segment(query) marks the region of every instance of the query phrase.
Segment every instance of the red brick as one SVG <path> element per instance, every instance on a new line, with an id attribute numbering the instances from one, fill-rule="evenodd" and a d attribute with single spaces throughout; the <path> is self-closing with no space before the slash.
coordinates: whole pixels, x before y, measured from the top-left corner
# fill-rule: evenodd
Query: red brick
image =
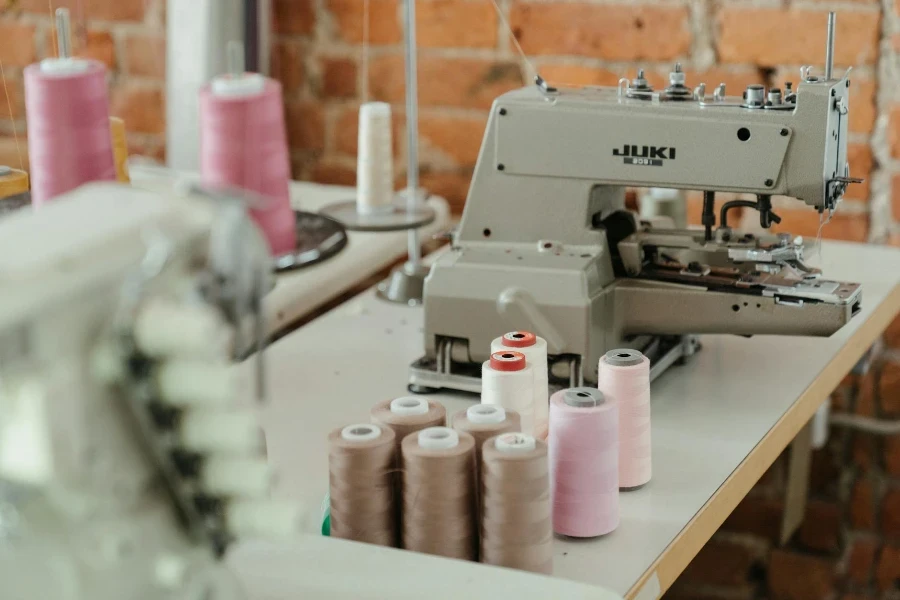
<path id="1" fill-rule="evenodd" d="M 873 436 L 862 432 L 856 432 L 853 437 L 852 456 L 853 461 L 862 473 L 866 473 L 872 470 L 876 463 L 878 454 L 877 441 Z"/>
<path id="2" fill-rule="evenodd" d="M 673 583 L 671 588 L 664 593 L 660 600 L 722 600 L 724 596 L 722 588 L 705 588 L 701 586 L 682 583 L 680 578 Z M 729 600 L 752 600 L 754 597 L 750 589 L 736 591 L 733 587 L 727 590 Z"/>
<path id="3" fill-rule="evenodd" d="M 419 59 L 418 68 L 419 100 L 422 106 L 445 106 L 479 108 L 488 108 L 497 96 L 507 91 L 520 87 L 523 83 L 521 72 L 517 63 L 510 61 L 497 62 L 490 60 L 470 58 L 444 58 L 424 56 Z M 394 103 L 401 103 L 404 98 L 404 76 L 402 56 L 384 56 L 372 61 L 369 75 L 370 89 L 373 98 Z"/>
<path id="4" fill-rule="evenodd" d="M 897 317 L 888 327 L 884 335 L 886 344 L 891 348 L 900 348 L 900 317 Z"/>
<path id="5" fill-rule="evenodd" d="M 152 34 L 136 33 L 127 35 L 124 42 L 125 60 L 125 71 L 128 75 L 148 77 L 159 79 L 165 78 L 166 72 L 166 44 L 165 37 L 161 34 Z"/>
<path id="6" fill-rule="evenodd" d="M 878 545 L 876 541 L 868 539 L 860 539 L 855 541 L 851 547 L 847 562 L 847 578 L 852 583 L 861 586 L 866 586 L 870 583 Z"/>
<path id="7" fill-rule="evenodd" d="M 37 58 L 34 26 L 6 21 L 1 21 L 0 26 L 0 60 L 5 68 L 13 66 L 23 67 L 35 62 Z"/>
<path id="8" fill-rule="evenodd" d="M 798 8 L 794 9 L 736 7 L 726 5 L 719 14 L 718 56 L 721 61 L 741 63 L 752 62 L 763 66 L 776 67 L 786 64 L 807 64 L 812 60 L 815 64 L 822 57 L 825 44 L 827 14 L 825 10 Z M 877 55 L 880 21 L 879 12 L 853 12 L 845 11 L 837 18 L 836 35 L 835 62 L 840 65 L 849 66 L 874 63 Z"/>
<path id="9" fill-rule="evenodd" d="M 900 535 L 900 489 L 892 489 L 887 492 L 884 497 L 882 503 L 880 517 L 881 515 L 881 527 L 883 532 L 887 535 L 896 537 Z"/>
<path id="10" fill-rule="evenodd" d="M 165 160 L 165 141 L 161 135 L 157 138 L 144 135 L 136 136 L 128 135 L 128 152 L 129 156 L 139 156 L 155 159 L 159 164 L 164 164 Z"/>
<path id="11" fill-rule="evenodd" d="M 773 600 L 809 600 L 813 598 L 824 598 L 830 596 L 835 590 L 835 584 L 834 561 L 804 555 L 776 548 L 772 553 L 768 573 L 768 587 Z"/>
<path id="12" fill-rule="evenodd" d="M 374 45 L 383 45 L 396 44 L 402 42 L 402 28 L 400 18 L 399 0 L 369 0 L 369 44 Z M 327 0 L 326 4 L 328 9 L 333 15 L 339 38 L 346 42 L 359 44 L 363 41 L 364 6 L 363 0 Z M 421 36 L 417 36 L 417 41 L 421 40 Z"/>
<path id="13" fill-rule="evenodd" d="M 884 438 L 884 464 L 886 472 L 895 477 L 900 477 L 900 435 L 895 435 Z"/>
<path id="14" fill-rule="evenodd" d="M 273 29 L 276 33 L 283 34 L 309 35 L 313 32 L 315 25 L 315 8 L 313 0 L 272 0 L 272 19 Z"/>
<path id="15" fill-rule="evenodd" d="M 756 561 L 754 554 L 745 546 L 732 542 L 720 540 L 714 537 L 703 547 L 686 568 L 680 577 L 683 583 L 716 586 L 736 587 L 747 584 L 750 571 Z"/>
<path id="16" fill-rule="evenodd" d="M 900 586 L 900 547 L 892 545 L 887 545 L 882 548 L 879 558 L 875 573 L 875 578 L 877 585 L 880 590 L 885 591 Z"/>
<path id="17" fill-rule="evenodd" d="M 342 111 L 337 120 L 334 129 L 334 147 L 337 152 L 355 157 L 358 150 L 358 121 L 359 110 L 357 106 Z M 395 159 L 400 156 L 401 143 L 405 135 L 405 114 L 396 110 L 392 110 L 392 140 L 393 154 Z"/>
<path id="18" fill-rule="evenodd" d="M 110 69 L 114 69 L 116 65 L 115 44 L 112 36 L 109 32 L 103 31 L 88 31 L 85 43 L 73 53 L 76 57 L 89 58 L 100 62 L 104 64 Z"/>
<path id="19" fill-rule="evenodd" d="M 356 186 L 356 172 L 353 168 L 337 164 L 322 161 L 315 164 L 312 170 L 311 177 L 312 181 L 323 184 L 353 186 Z"/>
<path id="20" fill-rule="evenodd" d="M 144 0 L 84 0 L 83 9 L 85 14 L 96 20 L 131 21 L 140 21 L 144 19 L 146 7 L 149 3 Z"/>
<path id="21" fill-rule="evenodd" d="M 750 495 L 744 498 L 722 525 L 722 530 L 727 531 L 758 535 L 766 538 L 773 542 L 777 542 L 780 536 L 782 515 L 784 510 L 782 500 L 778 500 Z"/>
<path id="22" fill-rule="evenodd" d="M 877 114 L 876 99 L 876 84 L 872 79 L 863 77 L 851 76 L 851 80 L 849 106 L 850 110 L 849 119 L 849 131 L 860 133 L 872 133 Z"/>
<path id="23" fill-rule="evenodd" d="M 432 115 L 420 115 L 419 126 L 420 139 L 427 147 L 438 151 L 454 162 L 456 166 L 467 167 L 474 167 L 478 156 L 487 121 L 487 117 L 467 117 Z"/>
<path id="24" fill-rule="evenodd" d="M 80 20 L 87 15 L 91 20 L 112 21 L 140 21 L 144 19 L 145 13 L 145 7 L 152 4 L 146 0 L 51 0 L 20 0 L 16 3 L 23 11 L 45 15 L 51 14 L 51 4 L 53 8 L 65 7 L 70 8 L 72 12 L 73 22 Z"/>
<path id="25" fill-rule="evenodd" d="M 869 220 L 867 214 L 852 214 L 837 212 L 830 221 L 822 230 L 822 238 L 831 239 L 862 242 L 867 240 Z M 776 209 L 776 213 L 782 217 L 782 222 L 770 228 L 774 232 L 787 232 L 805 237 L 810 242 L 815 239 L 820 225 L 819 213 L 811 209 L 783 209 Z"/>
<path id="26" fill-rule="evenodd" d="M 808 504 L 804 518 L 799 531 L 799 540 L 802 545 L 810 550 L 834 553 L 840 549 L 841 514 L 841 507 L 835 503 L 812 500 Z"/>
<path id="27" fill-rule="evenodd" d="M 863 416 L 874 416 L 876 412 L 876 392 L 878 380 L 878 370 L 872 367 L 865 375 L 858 377 L 856 398 L 854 408 L 854 413 Z"/>
<path id="28" fill-rule="evenodd" d="M 813 451 L 812 456 L 810 472 L 810 480 L 809 484 L 811 494 L 824 494 L 834 487 L 840 474 L 840 469 L 834 456 L 827 445 L 825 448 Z"/>
<path id="29" fill-rule="evenodd" d="M 295 40 L 279 40 L 272 43 L 270 62 L 271 76 L 281 82 L 285 96 L 290 96 L 296 93 L 302 86 L 305 78 L 304 52 L 302 44 Z"/>
<path id="30" fill-rule="evenodd" d="M 330 58 L 326 57 L 320 59 L 320 65 L 322 76 L 321 91 L 323 96 L 327 98 L 346 98 L 355 96 L 357 92 L 357 68 L 356 63 L 353 59 L 341 58 Z"/>
<path id="31" fill-rule="evenodd" d="M 446 47 L 455 48 L 494 48 L 497 43 L 498 22 L 496 10 L 490 1 L 478 0 L 425 0 L 416 3 L 417 16 L 416 21 L 418 46 L 428 48 Z"/>
<path id="32" fill-rule="evenodd" d="M 128 132 L 158 134 L 164 132 L 165 126 L 164 120 L 165 102 L 163 91 L 159 87 L 155 87 L 131 83 L 126 83 L 113 88 L 111 98 L 111 114 L 124 119 Z"/>
<path id="33" fill-rule="evenodd" d="M 302 101 L 303 102 L 287 102 L 285 106 L 287 131 L 290 146 L 292 150 L 304 150 L 323 151 L 325 146 L 325 118 L 323 106 L 318 103 Z"/>
<path id="34" fill-rule="evenodd" d="M 853 486 L 849 500 L 849 511 L 850 523 L 853 528 L 859 530 L 873 530 L 875 526 L 875 503 L 874 496 L 875 494 L 872 482 L 867 479 L 859 478 Z"/>
<path id="35" fill-rule="evenodd" d="M 850 165 L 850 172 L 852 176 L 864 178 L 865 182 L 858 184 L 851 184 L 846 191 L 845 198 L 868 201 L 870 192 L 870 183 L 873 166 L 873 159 L 871 147 L 867 144 L 848 144 L 848 161 Z"/>
<path id="36" fill-rule="evenodd" d="M 892 179 L 892 213 L 895 221 L 900 221 L 900 174 L 895 174 Z"/>
<path id="37" fill-rule="evenodd" d="M 892 157 L 896 158 L 900 158 L 900 104 L 891 108 L 889 120 L 889 134 L 888 134 Z"/>
<path id="38" fill-rule="evenodd" d="M 561 63 L 544 64 L 539 67 L 540 74 L 549 84 L 561 87 L 606 86 L 615 86 L 620 78 L 625 75 L 601 68 L 597 68 Z"/>
<path id="39" fill-rule="evenodd" d="M 900 364 L 889 362 L 883 365 L 879 382 L 879 395 L 882 410 L 885 416 L 894 417 L 900 415 Z"/>
<path id="40" fill-rule="evenodd" d="M 15 168 L 28 170 L 29 166 L 29 160 L 27 148 L 27 138 L 20 131 L 17 142 L 15 137 L 11 135 L 7 137 L 0 137 L 0 165 L 9 166 Z"/>
<path id="41" fill-rule="evenodd" d="M 5 77 L 3 81 L 5 88 L 0 87 L 0 121 L 6 121 L 11 118 L 18 119 L 25 117 L 24 96 L 24 85 L 21 74 L 9 69 L 4 72 Z"/>
<path id="42" fill-rule="evenodd" d="M 609 4 L 557 3 L 542 4 L 517 1 L 510 8 L 510 25 L 527 55 L 574 55 L 616 60 L 670 60 L 687 54 L 690 49 L 691 39 L 688 8 L 680 6 L 665 6 Z"/>
<path id="43" fill-rule="evenodd" d="M 423 170 L 420 177 L 421 185 L 430 192 L 447 200 L 454 214 L 461 214 L 468 193 L 471 176 L 471 171 L 449 172 L 438 172 Z"/>

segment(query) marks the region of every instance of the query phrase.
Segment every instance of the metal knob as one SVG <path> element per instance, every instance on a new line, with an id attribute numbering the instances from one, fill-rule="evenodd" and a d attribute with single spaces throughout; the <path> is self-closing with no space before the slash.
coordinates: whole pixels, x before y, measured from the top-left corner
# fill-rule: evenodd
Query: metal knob
<path id="1" fill-rule="evenodd" d="M 745 91 L 745 106 L 752 107 L 760 107 L 764 105 L 765 99 L 765 89 L 762 85 L 756 84 L 748 85 Z"/>
<path id="2" fill-rule="evenodd" d="M 686 77 L 683 71 L 680 63 L 676 63 L 672 72 L 670 72 L 669 81 L 671 86 L 684 86 L 686 79 Z"/>
<path id="3" fill-rule="evenodd" d="M 768 93 L 768 103 L 773 106 L 777 106 L 783 104 L 782 93 L 779 88 L 772 88 Z"/>

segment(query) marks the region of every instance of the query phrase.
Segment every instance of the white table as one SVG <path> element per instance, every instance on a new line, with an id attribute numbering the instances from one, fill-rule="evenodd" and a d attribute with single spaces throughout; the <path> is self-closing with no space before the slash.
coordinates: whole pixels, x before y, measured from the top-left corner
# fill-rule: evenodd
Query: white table
<path id="1" fill-rule="evenodd" d="M 654 479 L 643 489 L 621 495 L 621 524 L 615 532 L 603 538 L 582 541 L 556 540 L 553 577 L 601 586 L 627 598 L 654 599 L 669 586 L 900 309 L 900 250 L 843 243 L 824 243 L 824 271 L 828 277 L 863 283 L 863 311 L 832 338 L 703 336 L 703 348 L 687 365 L 673 368 L 654 383 L 652 390 Z M 278 341 L 267 353 L 271 401 L 262 414 L 270 455 L 280 475 L 279 493 L 318 507 L 328 486 L 326 433 L 337 426 L 367 421 L 369 408 L 378 401 L 406 394 L 407 365 L 422 354 L 422 310 L 382 303 L 369 291 Z M 434 395 L 452 413 L 473 404 L 472 396 Z"/>
<path id="2" fill-rule="evenodd" d="M 281 274 L 277 279 L 276 286 L 266 297 L 265 308 L 269 334 L 277 333 L 406 255 L 407 233 L 402 231 L 382 233 L 348 232 L 348 244 L 339 254 L 321 263 L 297 271 Z M 290 191 L 293 208 L 316 213 L 326 205 L 355 198 L 355 188 L 292 181 Z M 178 182 L 199 180 L 199 175 L 178 172 L 154 165 L 131 162 L 129 168 L 133 185 L 163 191 L 173 191 Z M 431 197 L 428 202 L 436 214 L 435 221 L 419 230 L 423 242 L 450 225 L 449 204 L 441 197 Z"/>

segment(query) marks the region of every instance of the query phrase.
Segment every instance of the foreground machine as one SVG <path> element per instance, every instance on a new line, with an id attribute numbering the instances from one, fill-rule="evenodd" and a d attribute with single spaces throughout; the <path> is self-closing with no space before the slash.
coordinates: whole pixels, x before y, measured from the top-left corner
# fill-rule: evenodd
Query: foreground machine
<path id="1" fill-rule="evenodd" d="M 219 560 L 229 546 L 242 537 L 293 534 L 299 513 L 294 506 L 268 498 L 269 468 L 250 390 L 242 390 L 230 375 L 232 352 L 260 321 L 260 299 L 272 278 L 265 243 L 248 218 L 242 200 L 234 196 L 196 192 L 166 197 L 119 184 L 86 185 L 37 210 L 21 209 L 0 219 L 0 572 L 5 598 L 138 599 L 243 598 L 240 588 Z"/>
<path id="2" fill-rule="evenodd" d="M 720 333 L 830 336 L 860 310 L 861 290 L 857 284 L 830 281 L 804 262 L 802 241 L 789 235 L 757 235 L 735 232 L 728 214 L 736 206 L 756 209 L 763 230 L 780 221 L 772 206 L 772 196 L 787 196 L 806 203 L 825 217 L 834 211 L 849 184 L 860 181 L 850 177 L 847 155 L 849 76 L 832 77 L 834 18 L 831 14 L 824 76 L 815 76 L 805 67 L 795 89 L 790 82 L 782 89 L 748 86 L 741 97 L 727 96 L 723 83 L 709 96 L 704 83 L 689 89 L 680 65 L 675 65 L 668 88 L 654 91 L 642 74 L 613 88 L 555 89 L 537 77 L 536 85 L 502 95 L 494 102 L 464 212 L 450 250 L 436 260 L 425 286 L 425 356 L 411 365 L 410 389 L 447 388 L 478 392 L 480 363 L 488 358 L 492 338 L 512 329 L 529 329 L 546 339 L 556 375 L 570 387 L 596 381 L 598 360 L 610 348 L 629 346 L 642 350 L 654 360 L 653 376 L 696 350 L 696 334 Z M 703 191 L 703 231 L 660 228 L 625 210 L 625 188 L 631 186 Z M 715 192 L 750 194 L 757 200 L 732 200 L 715 212 Z"/>

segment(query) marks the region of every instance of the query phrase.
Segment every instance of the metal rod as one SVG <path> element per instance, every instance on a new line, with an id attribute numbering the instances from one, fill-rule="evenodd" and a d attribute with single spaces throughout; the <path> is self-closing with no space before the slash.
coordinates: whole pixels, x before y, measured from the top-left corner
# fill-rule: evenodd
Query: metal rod
<path id="1" fill-rule="evenodd" d="M 405 49 L 406 109 L 408 158 L 407 173 L 407 211 L 411 213 L 415 212 L 418 205 L 419 174 L 418 169 L 418 141 L 417 58 L 415 0 L 406 0 L 405 7 L 406 34 Z M 421 260 L 421 249 L 418 230 L 412 227 L 408 232 L 408 247 L 409 263 L 416 266 Z"/>
<path id="2" fill-rule="evenodd" d="M 226 50 L 227 54 L 227 66 L 229 74 L 233 76 L 239 76 L 245 72 L 245 62 L 246 56 L 244 51 L 245 45 L 239 41 L 233 40 L 228 42 Z"/>
<path id="3" fill-rule="evenodd" d="M 826 55 L 825 62 L 825 80 L 831 80 L 832 78 L 834 63 L 835 27 L 835 23 L 836 17 L 835 12 L 829 12 L 828 16 L 827 29 Z"/>
<path id="4" fill-rule="evenodd" d="M 70 13 L 68 8 L 57 8 L 55 15 L 57 34 L 58 58 L 64 59 L 71 57 L 71 36 Z"/>
<path id="5" fill-rule="evenodd" d="M 261 72 L 260 67 L 260 6 L 258 0 L 244 0 L 244 45 L 245 53 L 244 60 L 245 70 L 252 72 Z"/>

